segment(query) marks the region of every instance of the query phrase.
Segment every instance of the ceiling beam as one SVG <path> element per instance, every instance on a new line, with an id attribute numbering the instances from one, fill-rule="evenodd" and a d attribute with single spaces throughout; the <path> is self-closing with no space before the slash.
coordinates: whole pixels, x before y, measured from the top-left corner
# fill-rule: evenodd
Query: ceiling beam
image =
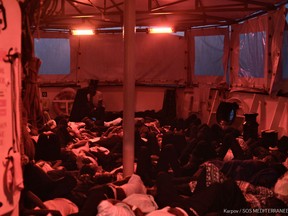
<path id="1" fill-rule="evenodd" d="M 240 2 L 244 4 L 251 5 L 256 5 L 264 7 L 269 10 L 275 10 L 276 8 L 276 7 L 273 3 L 269 3 L 261 1 L 253 0 L 233 0 L 231 1 Z"/>
<path id="2" fill-rule="evenodd" d="M 185 2 L 188 0 L 179 0 L 177 1 L 161 5 L 157 2 L 159 1 L 156 2 L 158 3 L 157 7 L 148 9 L 151 11 L 151 12 L 161 10 L 174 5 L 179 4 L 183 2 Z"/>
<path id="3" fill-rule="evenodd" d="M 176 25 L 182 24 L 189 27 L 189 21 L 192 21 L 191 26 L 196 25 L 195 22 L 200 25 L 214 25 L 232 24 L 243 21 L 276 9 L 283 5 L 288 3 L 288 0 L 277 0 L 275 4 L 262 0 L 235 0 L 225 1 L 230 4 L 220 5 L 218 1 L 216 4 L 211 0 L 211 6 L 207 5 L 204 0 L 177 0 L 172 0 L 165 4 L 160 3 L 164 1 L 156 0 L 149 0 L 143 4 L 147 7 L 139 8 L 136 12 L 136 22 L 144 26 L 153 25 L 153 20 L 160 21 L 164 19 L 172 22 Z M 41 26 L 49 25 L 50 26 L 55 25 L 54 26 L 67 24 L 67 28 L 75 23 L 79 23 L 84 20 L 98 22 L 104 27 L 106 26 L 123 26 L 124 0 L 103 0 L 99 1 L 89 0 L 85 1 L 77 0 L 57 0 L 57 8 L 55 4 L 50 5 L 49 1 L 43 1 L 46 2 L 41 18 L 40 23 Z M 183 8 L 183 6 L 188 4 L 188 1 L 191 2 L 190 7 Z M 85 12 L 86 8 L 89 13 Z"/>
<path id="4" fill-rule="evenodd" d="M 137 16 L 138 15 L 152 15 L 156 16 L 161 15 L 195 15 L 200 16 L 198 15 L 203 14 L 201 10 L 170 10 L 168 11 L 155 12 L 143 11 L 136 11 Z M 56 15 L 46 16 L 45 20 L 59 19 L 64 18 L 62 19 L 67 19 L 72 18 L 70 19 L 75 19 L 80 18 L 78 19 L 87 18 L 91 18 L 102 15 L 102 13 L 83 13 L 80 11 L 78 11 L 78 14 L 74 14 Z M 232 12 L 239 11 L 239 9 L 235 8 L 226 8 L 224 9 L 218 9 L 208 10 L 208 12 L 219 12 L 223 13 L 228 12 Z M 110 12 L 106 12 L 105 15 L 108 16 L 121 16 L 124 14 L 118 11 L 112 11 Z M 241 10 L 247 12 L 251 12 L 255 11 L 256 8 L 249 8 Z M 222 19 L 227 19 L 224 15 Z M 257 8 L 258 12 L 259 8 Z M 207 11 L 206 9 L 206 13 L 207 15 Z"/>
<path id="5" fill-rule="evenodd" d="M 105 9 L 109 10 L 108 9 L 116 7 L 117 8 L 119 12 L 123 13 L 123 10 L 118 6 L 123 5 L 124 5 L 124 2 L 118 3 L 116 4 L 114 0 L 110 0 L 113 5 L 113 7 L 108 7 Z"/>
<path id="6" fill-rule="evenodd" d="M 86 6 L 92 7 L 94 6 L 90 3 L 91 4 L 86 3 L 76 0 L 65 0 L 69 2 L 75 3 Z M 102 10 L 104 9 L 98 6 L 100 10 Z"/>

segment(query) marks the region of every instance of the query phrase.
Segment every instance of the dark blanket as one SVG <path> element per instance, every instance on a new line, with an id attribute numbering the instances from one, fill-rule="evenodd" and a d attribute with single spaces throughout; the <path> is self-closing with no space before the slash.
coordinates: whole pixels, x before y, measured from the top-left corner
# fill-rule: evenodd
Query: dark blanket
<path id="1" fill-rule="evenodd" d="M 271 188 L 276 182 L 279 177 L 285 172 L 285 168 L 280 164 L 270 165 L 262 161 L 256 160 L 233 160 L 225 162 L 224 162 L 222 167 L 220 171 L 226 176 L 234 180 L 239 180 L 248 182 L 254 185 L 262 186 L 264 187 Z"/>

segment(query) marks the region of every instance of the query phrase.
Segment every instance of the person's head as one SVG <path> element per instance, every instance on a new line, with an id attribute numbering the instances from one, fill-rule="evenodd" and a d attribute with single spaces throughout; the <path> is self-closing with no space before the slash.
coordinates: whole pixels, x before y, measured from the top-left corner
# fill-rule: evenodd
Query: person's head
<path id="1" fill-rule="evenodd" d="M 178 118 L 180 119 L 176 119 L 174 123 L 174 131 L 177 132 L 183 132 L 185 128 L 185 122 L 183 118 Z"/>
<path id="2" fill-rule="evenodd" d="M 216 124 L 212 124 L 210 128 L 211 128 L 210 133 L 211 140 L 216 141 L 218 141 L 222 139 L 224 134 L 224 132 L 222 128 L 221 129 L 220 125 L 215 123 Z"/>
<path id="3" fill-rule="evenodd" d="M 270 154 L 268 149 L 267 149 L 262 146 L 258 146 L 254 148 L 253 147 L 252 154 L 254 159 L 269 161 L 267 160 L 270 158 Z"/>
<path id="4" fill-rule="evenodd" d="M 282 136 L 279 140 L 277 146 L 279 150 L 280 151 L 284 153 L 287 153 L 288 151 L 288 136 Z"/>
<path id="5" fill-rule="evenodd" d="M 54 119 L 55 121 L 57 126 L 61 126 L 66 127 L 68 126 L 69 116 L 67 115 L 58 115 L 60 116 L 56 116 Z"/>
<path id="6" fill-rule="evenodd" d="M 185 121 L 185 126 L 186 128 L 190 126 L 190 125 L 194 123 L 194 122 L 197 118 L 197 115 L 196 114 L 192 114 L 186 118 Z"/>
<path id="7" fill-rule="evenodd" d="M 211 131 L 210 127 L 206 124 L 201 124 L 203 125 L 199 126 L 197 134 L 197 138 L 200 140 L 205 140 L 210 141 L 210 131 Z"/>
<path id="8" fill-rule="evenodd" d="M 214 159 L 216 157 L 216 153 L 214 149 L 214 147 L 209 141 L 205 140 L 200 140 L 195 147 L 192 154 L 205 161 L 207 160 Z"/>
<path id="9" fill-rule="evenodd" d="M 88 90 L 89 90 L 89 94 L 90 94 L 94 96 L 96 93 L 97 87 L 98 89 L 98 82 L 100 81 L 92 79 L 89 81 Z"/>
<path id="10" fill-rule="evenodd" d="M 229 126 L 228 122 L 224 120 L 221 120 L 219 123 L 220 127 L 224 130 L 226 130 Z"/>

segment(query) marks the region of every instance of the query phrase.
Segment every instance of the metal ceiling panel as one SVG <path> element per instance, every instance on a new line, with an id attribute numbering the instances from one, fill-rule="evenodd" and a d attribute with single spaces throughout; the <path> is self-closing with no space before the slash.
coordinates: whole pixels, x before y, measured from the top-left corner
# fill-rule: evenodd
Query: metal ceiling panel
<path id="1" fill-rule="evenodd" d="M 288 0 L 209 0 L 135 0 L 136 24 L 138 26 L 172 25 L 176 30 L 185 30 L 194 27 L 228 25 L 239 22 L 244 20 L 276 9 L 280 6 L 287 3 Z M 34 9 L 40 13 L 40 17 L 33 24 L 41 29 L 61 29 L 69 29 L 83 25 L 88 25 L 96 29 L 100 28 L 123 27 L 124 4 L 124 0 L 43 0 L 43 6 Z M 32 2 L 37 0 L 31 0 Z"/>

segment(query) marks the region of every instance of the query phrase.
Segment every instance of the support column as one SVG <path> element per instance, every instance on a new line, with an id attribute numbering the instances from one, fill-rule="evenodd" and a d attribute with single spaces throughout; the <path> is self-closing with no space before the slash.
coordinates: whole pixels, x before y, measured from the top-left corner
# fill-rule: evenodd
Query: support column
<path id="1" fill-rule="evenodd" d="M 134 170 L 134 149 L 135 125 L 134 121 L 135 113 L 135 0 L 125 0 L 124 3 L 125 8 L 124 9 L 124 86 L 123 84 L 124 92 L 124 99 L 123 122 L 124 135 L 123 140 L 123 173 L 124 177 L 128 176 L 133 174 Z"/>

